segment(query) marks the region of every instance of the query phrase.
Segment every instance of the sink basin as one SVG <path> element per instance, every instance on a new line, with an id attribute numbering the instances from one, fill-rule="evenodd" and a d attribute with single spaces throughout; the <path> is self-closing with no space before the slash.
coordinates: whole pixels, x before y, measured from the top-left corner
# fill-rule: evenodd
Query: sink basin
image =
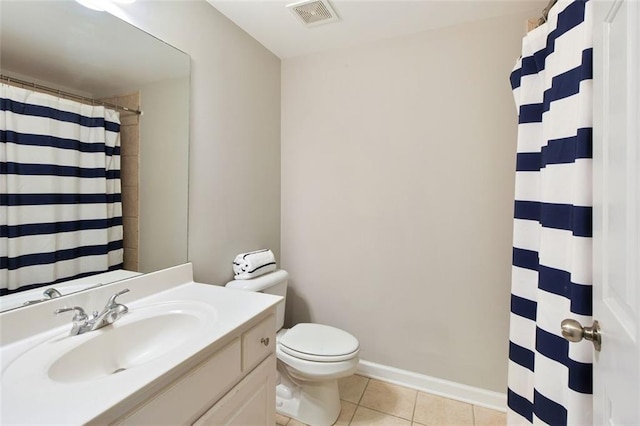
<path id="1" fill-rule="evenodd" d="M 163 314 L 145 318 L 121 325 L 117 322 L 111 327 L 106 327 L 103 332 L 77 346 L 65 353 L 52 364 L 48 370 L 48 375 L 52 380 L 60 382 L 73 382 L 93 379 L 121 372 L 135 367 L 162 356 L 187 340 L 200 323 L 199 316 L 186 312 L 170 312 Z"/>
<path id="2" fill-rule="evenodd" d="M 216 321 L 216 310 L 209 305 L 195 301 L 177 301 L 154 304 L 141 307 L 130 306 L 130 311 L 114 324 L 76 336 L 60 335 L 36 346 L 19 357 L 7 368 L 3 376 L 3 380 L 9 380 L 15 375 L 17 379 L 24 376 L 24 371 L 32 371 L 34 375 L 53 382 L 64 383 L 93 382 L 97 380 L 118 376 L 126 380 L 125 372 L 149 365 L 166 355 L 173 354 L 180 354 L 182 347 L 191 340 L 197 339 L 204 328 Z"/>

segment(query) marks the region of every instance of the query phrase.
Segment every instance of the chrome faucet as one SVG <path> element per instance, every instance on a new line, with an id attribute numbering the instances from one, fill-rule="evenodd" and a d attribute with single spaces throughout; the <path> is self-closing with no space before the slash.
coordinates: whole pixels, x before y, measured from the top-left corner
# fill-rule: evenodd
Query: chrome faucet
<path id="1" fill-rule="evenodd" d="M 129 289 L 123 289 L 123 290 L 111 296 L 106 305 L 100 313 L 93 313 L 94 323 L 91 329 L 92 331 L 113 323 L 116 321 L 128 312 L 128 307 L 122 304 L 116 302 L 116 298 L 121 295 L 130 291 Z"/>
<path id="2" fill-rule="evenodd" d="M 47 289 L 43 292 L 44 299 L 51 299 L 59 297 L 63 296 L 62 295 L 58 290 L 52 287 Z"/>
<path id="3" fill-rule="evenodd" d="M 89 317 L 82 307 L 77 306 L 68 308 L 55 309 L 54 314 L 58 314 L 71 311 L 75 312 L 72 322 L 73 324 L 69 335 L 78 335 L 89 331 L 93 331 L 115 322 L 128 312 L 128 307 L 115 301 L 117 297 L 131 290 L 125 289 L 110 297 L 106 305 L 100 313 L 96 311 Z"/>
<path id="4" fill-rule="evenodd" d="M 43 298 L 34 300 L 30 300 L 23 303 L 23 306 L 26 306 L 34 304 L 53 299 L 54 298 L 61 297 L 62 295 L 59 291 L 52 287 L 47 289 L 43 292 Z"/>
<path id="5" fill-rule="evenodd" d="M 69 335 L 78 335 L 90 330 L 89 318 L 86 314 L 83 308 L 76 306 L 75 307 L 58 309 L 54 311 L 54 314 L 58 315 L 58 314 L 70 311 L 74 311 L 76 312 L 72 319 L 72 328 Z"/>

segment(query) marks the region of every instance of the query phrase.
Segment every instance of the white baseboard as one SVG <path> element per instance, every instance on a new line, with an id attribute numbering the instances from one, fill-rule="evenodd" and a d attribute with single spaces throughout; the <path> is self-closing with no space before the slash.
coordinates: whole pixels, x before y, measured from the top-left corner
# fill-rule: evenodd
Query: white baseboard
<path id="1" fill-rule="evenodd" d="M 506 412 L 507 404 L 507 400 L 506 393 L 500 393 L 437 378 L 375 363 L 364 360 L 360 360 L 356 374 L 367 377 L 376 379 L 433 394 L 479 406 L 503 412 Z"/>

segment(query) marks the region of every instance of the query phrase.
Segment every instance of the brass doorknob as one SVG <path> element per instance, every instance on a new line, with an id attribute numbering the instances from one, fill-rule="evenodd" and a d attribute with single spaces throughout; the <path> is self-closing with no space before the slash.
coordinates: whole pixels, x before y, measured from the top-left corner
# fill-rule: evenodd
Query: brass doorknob
<path id="1" fill-rule="evenodd" d="M 596 351 L 601 351 L 602 338 L 601 331 L 598 321 L 594 321 L 591 327 L 584 327 L 577 321 L 573 319 L 564 319 L 561 324 L 562 334 L 565 339 L 571 342 L 579 342 L 584 339 L 588 340 L 592 342 Z"/>

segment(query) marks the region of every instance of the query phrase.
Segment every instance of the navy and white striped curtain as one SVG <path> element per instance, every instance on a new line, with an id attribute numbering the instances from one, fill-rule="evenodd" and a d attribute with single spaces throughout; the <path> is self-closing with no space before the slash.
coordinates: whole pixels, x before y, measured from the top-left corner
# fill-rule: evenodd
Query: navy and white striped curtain
<path id="1" fill-rule="evenodd" d="M 591 324 L 592 306 L 592 30 L 591 2 L 583 0 L 560 0 L 551 10 L 546 23 L 532 31 L 524 38 L 522 56 L 510 78 L 519 115 L 514 230 L 508 388 L 508 424 L 519 424 L 592 425 L 592 346 L 590 342 L 570 343 L 561 336 L 560 322 L 566 318 L 574 318 L 585 324 Z"/>
<path id="2" fill-rule="evenodd" d="M 0 100 L 0 295 L 121 268 L 123 263 L 123 239 L 120 170 L 120 122 L 118 113 L 100 106 L 87 105 L 37 92 L 2 84 Z"/>

